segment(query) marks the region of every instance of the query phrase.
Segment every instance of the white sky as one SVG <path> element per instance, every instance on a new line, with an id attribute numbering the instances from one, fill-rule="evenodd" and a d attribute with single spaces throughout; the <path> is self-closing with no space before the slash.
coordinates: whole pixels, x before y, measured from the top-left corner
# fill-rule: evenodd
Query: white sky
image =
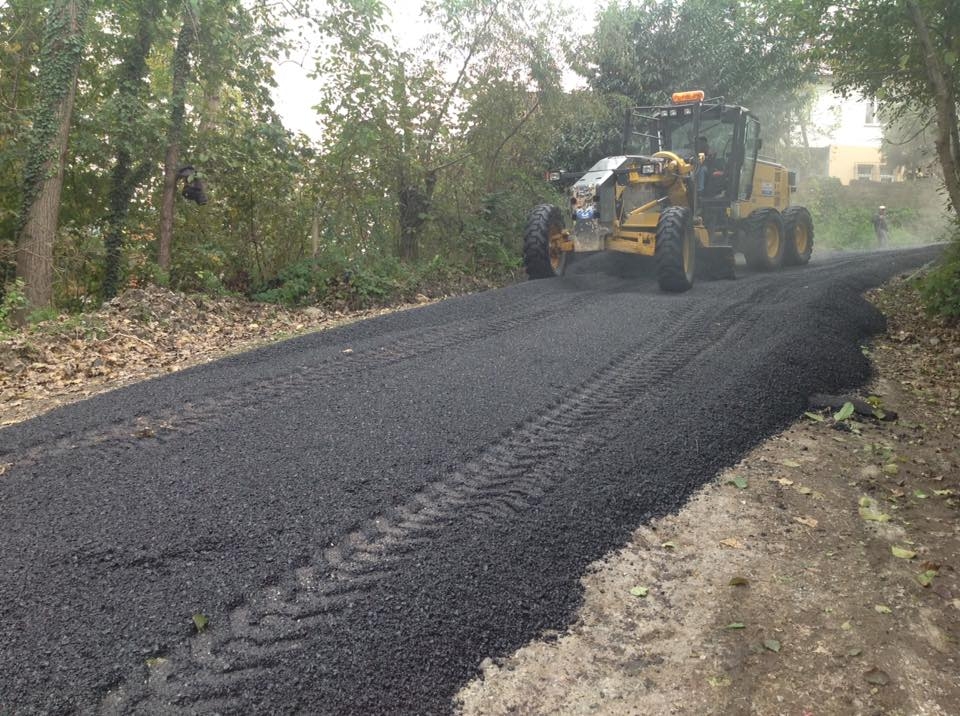
<path id="1" fill-rule="evenodd" d="M 308 48 L 302 56 L 294 57 L 280 63 L 274 68 L 277 85 L 272 94 L 278 112 L 287 128 L 296 132 L 302 132 L 314 139 L 320 139 L 316 112 L 311 108 L 318 103 L 320 82 L 307 77 L 314 67 L 313 48 Z M 401 50 L 413 50 L 429 31 L 429 27 L 421 20 L 420 11 L 422 0 L 384 0 L 392 16 L 388 22 Z M 593 30 L 593 17 L 586 23 L 582 17 L 578 22 L 578 33 L 585 34 Z M 582 3 L 575 0 L 560 0 L 562 5 L 581 8 L 577 16 L 582 15 Z M 577 84 L 576 76 L 569 72 L 565 77 L 566 84 L 573 86 Z"/>

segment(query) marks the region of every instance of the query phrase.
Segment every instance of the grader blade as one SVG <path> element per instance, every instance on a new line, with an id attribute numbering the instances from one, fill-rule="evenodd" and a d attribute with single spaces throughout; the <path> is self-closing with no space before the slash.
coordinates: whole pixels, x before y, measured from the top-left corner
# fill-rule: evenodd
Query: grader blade
<path id="1" fill-rule="evenodd" d="M 699 246 L 697 261 L 698 277 L 709 280 L 735 279 L 735 256 L 733 246 Z"/>

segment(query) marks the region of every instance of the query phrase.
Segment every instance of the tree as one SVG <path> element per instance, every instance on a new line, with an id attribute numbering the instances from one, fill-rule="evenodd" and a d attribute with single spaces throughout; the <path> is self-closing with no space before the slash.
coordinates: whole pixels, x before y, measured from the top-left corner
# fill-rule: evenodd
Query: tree
<path id="1" fill-rule="evenodd" d="M 37 102 L 30 134 L 28 157 L 24 173 L 24 187 L 17 259 L 17 273 L 25 282 L 25 293 L 29 309 L 51 305 L 53 274 L 53 251 L 58 220 L 66 154 L 80 62 L 84 47 L 84 26 L 88 9 L 87 0 L 57 0 L 52 6 L 46 22 L 39 61 L 37 84 Z"/>
<path id="2" fill-rule="evenodd" d="M 549 89 L 559 91 L 560 72 L 548 42 L 561 40 L 550 5 L 526 0 L 442 0 L 425 5 L 426 17 L 440 29 L 414 53 L 399 51 L 386 33 L 383 4 L 361 0 L 340 0 L 322 25 L 330 41 L 317 69 L 325 77 L 321 108 L 326 163 L 331 175 L 320 204 L 336 214 L 346 201 L 368 215 L 356 222 L 364 241 L 388 222 L 393 226 L 397 256 L 408 262 L 418 258 L 425 233 L 436 213 L 445 174 L 456 175 L 458 185 L 469 186 L 473 168 L 485 178 L 474 188 L 481 192 L 494 186 L 497 169 L 507 163 L 508 149 L 522 138 L 522 131 L 542 118 L 542 98 Z"/>
<path id="3" fill-rule="evenodd" d="M 182 17 L 172 62 L 172 88 L 170 100 L 170 116 L 167 133 L 159 232 L 158 253 L 158 266 L 164 272 L 170 271 L 174 210 L 177 176 L 186 109 L 187 82 L 190 76 L 190 58 L 196 38 L 196 18 L 189 3 L 184 3 Z"/>
<path id="4" fill-rule="evenodd" d="M 105 246 L 106 251 L 105 270 L 102 292 L 105 299 L 115 297 L 120 285 L 121 251 L 130 204 L 136 191 L 152 172 L 156 160 L 145 150 L 143 117 L 148 114 L 149 103 L 148 70 L 147 59 L 156 40 L 162 15 L 161 0 L 145 0 L 139 7 L 136 33 L 130 40 L 122 61 L 117 70 L 117 86 L 112 100 L 115 123 L 111 138 L 115 154 L 111 176 Z"/>
<path id="5" fill-rule="evenodd" d="M 946 190 L 955 212 L 960 212 L 960 136 L 958 128 L 957 101 L 960 96 L 960 5 L 952 0 L 802 0 L 783 0 L 780 11 L 794 18 L 795 27 L 806 37 L 812 58 L 827 65 L 831 71 L 835 89 L 844 93 L 855 92 L 877 99 L 888 118 L 895 121 L 912 113 L 935 118 L 935 144 Z"/>
<path id="6" fill-rule="evenodd" d="M 782 16 L 758 0 L 668 0 L 640 5 L 612 3 L 599 12 L 594 32 L 582 40 L 570 58 L 574 68 L 586 78 L 591 88 L 609 98 L 612 104 L 659 104 L 668 101 L 674 91 L 702 88 L 708 97 L 722 96 L 728 101 L 750 107 L 764 121 L 764 139 L 766 147 L 789 144 L 790 125 L 805 101 L 804 86 L 813 76 L 813 66 L 800 52 L 800 38 L 786 30 Z"/>

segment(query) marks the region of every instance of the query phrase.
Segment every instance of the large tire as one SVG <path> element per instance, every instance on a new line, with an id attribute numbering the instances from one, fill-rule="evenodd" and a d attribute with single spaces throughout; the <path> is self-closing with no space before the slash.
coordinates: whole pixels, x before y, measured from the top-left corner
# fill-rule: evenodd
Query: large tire
<path id="1" fill-rule="evenodd" d="M 754 210 L 745 222 L 745 240 L 744 253 L 748 267 L 757 270 L 770 271 L 778 269 L 783 265 L 785 247 L 783 219 L 777 209 L 766 208 Z"/>
<path id="2" fill-rule="evenodd" d="M 559 208 L 553 205 L 542 204 L 533 209 L 528 219 L 524 233 L 523 248 L 523 261 L 525 269 L 530 279 L 548 278 L 563 274 L 568 254 L 553 247 L 551 239 L 559 238 L 564 229 L 564 222 Z"/>
<path id="3" fill-rule="evenodd" d="M 812 253 L 814 240 L 814 231 L 812 218 L 808 210 L 803 207 L 796 206 L 785 209 L 782 215 L 784 228 L 785 247 L 784 252 L 784 265 L 806 265 L 809 261 Z"/>
<path id="4" fill-rule="evenodd" d="M 667 207 L 660 215 L 656 232 L 655 256 L 657 280 L 662 291 L 681 292 L 691 289 L 694 281 L 696 257 L 696 238 L 692 227 L 690 210 L 684 207 Z"/>

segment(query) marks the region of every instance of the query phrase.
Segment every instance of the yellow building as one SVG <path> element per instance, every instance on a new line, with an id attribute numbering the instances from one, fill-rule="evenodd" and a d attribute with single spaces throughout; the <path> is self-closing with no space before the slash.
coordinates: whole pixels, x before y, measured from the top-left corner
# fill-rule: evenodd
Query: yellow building
<path id="1" fill-rule="evenodd" d="M 894 182 L 904 180 L 903 172 L 885 165 L 881 151 L 883 126 L 878 116 L 876 101 L 856 95 L 845 97 L 836 94 L 828 84 L 822 84 L 817 86 L 817 98 L 811 113 L 811 123 L 808 129 L 810 148 L 818 148 L 826 152 L 826 167 L 820 170 L 848 185 L 852 181 Z"/>

